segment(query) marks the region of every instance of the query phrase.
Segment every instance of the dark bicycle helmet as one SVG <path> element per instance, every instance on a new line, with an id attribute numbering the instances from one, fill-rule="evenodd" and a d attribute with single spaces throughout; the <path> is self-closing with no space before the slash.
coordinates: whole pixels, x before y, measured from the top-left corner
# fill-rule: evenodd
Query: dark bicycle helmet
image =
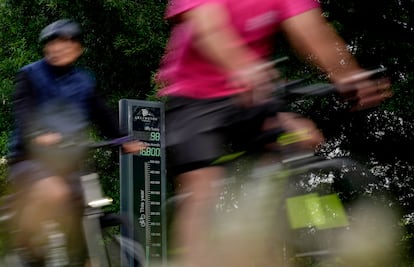
<path id="1" fill-rule="evenodd" d="M 76 22 L 72 20 L 68 19 L 61 19 L 50 24 L 43 29 L 40 34 L 39 38 L 39 42 L 44 44 L 56 38 L 61 37 L 67 37 L 81 40 L 82 32 L 80 25 Z"/>

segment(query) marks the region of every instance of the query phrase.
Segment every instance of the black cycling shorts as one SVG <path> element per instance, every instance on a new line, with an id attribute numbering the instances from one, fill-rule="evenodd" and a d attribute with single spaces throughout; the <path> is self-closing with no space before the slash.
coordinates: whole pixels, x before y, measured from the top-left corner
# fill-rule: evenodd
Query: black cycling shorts
<path id="1" fill-rule="evenodd" d="M 262 105 L 248 108 L 242 107 L 236 103 L 234 98 L 230 97 L 209 99 L 197 99 L 181 97 L 170 97 L 166 104 L 166 138 L 169 169 L 174 175 L 200 168 L 209 166 L 216 159 L 228 153 L 241 151 L 257 137 L 262 131 L 262 125 L 266 118 L 273 117 L 277 114 L 281 107 L 280 103 L 274 102 L 268 102 Z"/>

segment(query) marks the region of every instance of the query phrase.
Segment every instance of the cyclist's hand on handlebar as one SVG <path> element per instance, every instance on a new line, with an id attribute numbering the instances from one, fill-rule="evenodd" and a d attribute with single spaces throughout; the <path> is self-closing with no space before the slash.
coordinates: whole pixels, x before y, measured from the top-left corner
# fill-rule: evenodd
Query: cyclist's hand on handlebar
<path id="1" fill-rule="evenodd" d="M 124 143 L 122 146 L 122 151 L 125 153 L 136 153 L 146 148 L 147 146 L 147 144 L 143 142 L 139 141 L 129 141 L 131 142 Z"/>
<path id="2" fill-rule="evenodd" d="M 274 62 L 267 62 L 253 65 L 246 68 L 243 68 L 233 73 L 229 81 L 232 88 L 243 88 L 245 91 L 240 94 L 238 98 L 239 103 L 243 106 L 250 106 L 262 103 L 268 99 L 274 88 L 274 81 L 280 77 L 279 73 L 274 67 Z"/>
<path id="3" fill-rule="evenodd" d="M 304 150 L 313 150 L 319 146 L 324 140 L 324 137 L 321 131 L 318 129 L 316 124 L 311 120 L 301 116 L 299 114 L 288 112 L 280 112 L 277 116 L 278 123 L 280 124 L 279 127 L 283 129 L 285 132 L 284 136 L 288 138 L 278 143 L 285 145 L 294 145 L 297 149 Z"/>
<path id="4" fill-rule="evenodd" d="M 62 136 L 60 133 L 52 132 L 48 132 L 35 137 L 33 140 L 33 141 L 36 145 L 49 146 L 57 144 L 62 140 Z"/>
<path id="5" fill-rule="evenodd" d="M 343 96 L 347 101 L 355 102 L 351 110 L 356 111 L 365 109 L 373 107 L 378 105 L 385 100 L 393 95 L 393 94 L 390 88 L 391 84 L 388 78 L 382 78 L 370 79 L 370 77 L 373 73 L 369 71 L 365 71 L 348 77 L 343 79 L 338 82 L 337 86 L 338 90 Z"/>

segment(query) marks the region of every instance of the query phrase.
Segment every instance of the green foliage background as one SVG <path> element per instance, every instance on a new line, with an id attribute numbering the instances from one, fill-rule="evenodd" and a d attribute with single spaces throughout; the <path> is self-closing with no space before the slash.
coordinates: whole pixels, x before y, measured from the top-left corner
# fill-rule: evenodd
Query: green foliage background
<path id="1" fill-rule="evenodd" d="M 328 139 L 327 144 L 322 152 L 326 154 L 339 153 L 351 156 L 366 164 L 378 177 L 378 184 L 393 196 L 390 205 L 401 207 L 407 232 L 403 241 L 407 261 L 414 261 L 413 221 L 414 209 L 414 176 L 412 152 L 414 148 L 413 124 L 414 96 L 413 84 L 414 76 L 414 1 L 408 0 L 335 0 L 320 0 L 325 14 L 346 41 L 361 65 L 367 68 L 385 66 L 393 84 L 394 97 L 378 108 L 353 114 L 348 113 L 336 98 L 317 99 L 295 107 L 296 111 L 303 113 L 315 120 Z M 37 41 L 39 31 L 46 25 L 60 18 L 72 18 L 81 23 L 85 33 L 84 42 L 86 49 L 80 63 L 94 72 L 100 84 L 100 90 L 113 108 L 117 110 L 118 100 L 122 98 L 145 99 L 154 99 L 155 88 L 151 80 L 158 67 L 169 32 L 169 25 L 162 19 L 167 0 L 0 0 L 0 159 L 7 154 L 7 146 L 11 125 L 11 97 L 16 71 L 21 67 L 41 57 L 41 50 Z M 115 152 L 98 151 L 95 157 L 107 194 L 118 200 L 119 189 L 117 161 L 118 157 Z M 281 67 L 286 76 L 293 78 L 311 76 L 318 80 L 325 79 L 320 73 L 297 58 L 284 41 L 283 36 L 279 39 L 277 56 L 290 56 L 289 62 Z M 0 162 L 0 196 L 6 193 L 6 165 Z"/>

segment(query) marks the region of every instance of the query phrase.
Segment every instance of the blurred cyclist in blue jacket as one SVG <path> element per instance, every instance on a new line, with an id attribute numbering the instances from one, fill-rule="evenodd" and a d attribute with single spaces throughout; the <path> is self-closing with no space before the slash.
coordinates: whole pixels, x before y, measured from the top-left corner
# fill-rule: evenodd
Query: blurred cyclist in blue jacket
<path id="1" fill-rule="evenodd" d="M 57 145 L 67 141 L 80 142 L 86 138 L 86 129 L 92 121 L 96 124 L 106 138 L 120 137 L 127 134 L 119 129 L 117 115 L 108 108 L 96 91 L 96 81 L 89 73 L 74 65 L 83 52 L 81 26 L 76 22 L 65 18 L 50 24 L 41 31 L 39 40 L 43 47 L 44 58 L 23 67 L 18 71 L 13 99 L 14 130 L 10 144 L 10 153 L 8 161 L 10 163 L 9 176 L 14 192 L 13 203 L 18 211 L 14 225 L 17 229 L 15 241 L 17 246 L 23 248 L 24 254 L 22 256 L 27 263 L 36 266 L 44 266 L 44 252 L 42 248 L 46 240 L 41 231 L 42 223 L 48 220 L 57 220 L 64 224 L 68 232 L 79 230 L 79 221 L 83 205 L 79 179 L 80 167 L 85 155 L 81 149 L 63 150 L 53 149 Z M 142 148 L 142 142 L 131 142 L 123 145 L 124 152 L 135 152 Z"/>

